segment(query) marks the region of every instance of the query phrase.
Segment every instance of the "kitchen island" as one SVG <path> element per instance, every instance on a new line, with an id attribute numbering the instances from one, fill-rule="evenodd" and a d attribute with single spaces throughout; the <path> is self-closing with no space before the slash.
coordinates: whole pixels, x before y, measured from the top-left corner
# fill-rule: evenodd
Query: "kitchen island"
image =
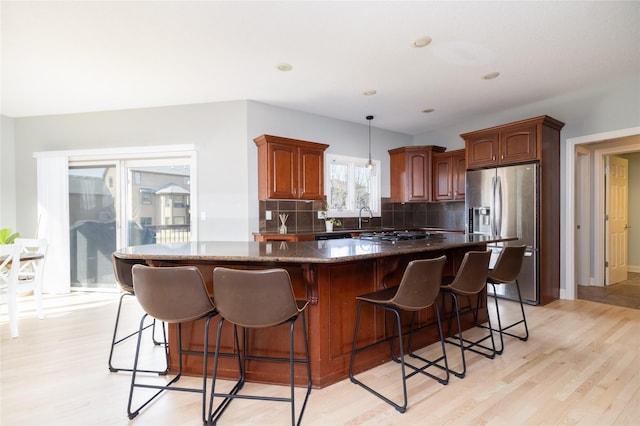
<path id="1" fill-rule="evenodd" d="M 454 275 L 466 251 L 485 250 L 487 243 L 511 240 L 516 238 L 498 238 L 450 233 L 441 238 L 391 242 L 361 239 L 346 239 L 300 242 L 202 242 L 159 244 L 128 247 L 115 252 L 116 261 L 162 266 L 194 265 L 199 268 L 211 293 L 213 286 L 213 269 L 218 266 L 243 269 L 284 268 L 289 272 L 296 297 L 310 302 L 306 311 L 312 379 L 314 387 L 324 387 L 348 377 L 349 361 L 357 309 L 356 296 L 399 284 L 405 268 L 410 260 L 447 256 L 444 275 Z M 288 356 L 288 327 L 283 326 L 262 330 L 249 330 L 247 336 L 250 352 L 255 355 Z M 370 309 L 362 312 L 360 343 L 365 344 L 389 337 L 393 323 L 381 313 Z M 275 365 L 248 361 L 246 374 L 249 381 L 287 384 L 288 364 Z M 424 346 L 439 340 L 436 327 L 430 327 L 435 321 L 433 309 L 429 308 L 418 313 L 419 333 L 414 333 L 413 348 Z M 362 354 L 354 368 L 356 372 L 371 368 L 390 359 L 389 346 L 379 345 L 375 348 Z M 183 325 L 183 347 L 195 350 L 203 350 L 203 320 Z M 186 372 L 201 375 L 202 357 L 184 356 Z M 172 368 L 177 364 L 176 327 L 170 327 L 169 340 L 170 361 Z M 237 369 L 230 359 L 222 359 L 219 374 L 223 377 L 233 378 Z M 224 350 L 230 350 L 232 343 L 232 327 L 226 325 L 222 343 Z M 301 331 L 296 332 L 296 357 L 301 356 L 303 347 Z M 214 343 L 217 320 L 213 319 L 209 341 Z M 483 304 L 479 310 L 479 320 L 486 320 L 486 308 Z M 296 373 L 296 382 L 305 382 L 303 369 Z M 470 318 L 463 323 L 463 329 L 473 325 Z M 452 308 L 445 306 L 445 316 Z"/>

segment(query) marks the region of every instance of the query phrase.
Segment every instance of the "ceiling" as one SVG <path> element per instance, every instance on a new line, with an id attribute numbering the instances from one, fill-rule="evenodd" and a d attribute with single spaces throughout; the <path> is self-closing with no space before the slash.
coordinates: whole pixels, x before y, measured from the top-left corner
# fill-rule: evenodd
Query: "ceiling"
<path id="1" fill-rule="evenodd" d="M 375 115 L 372 126 L 414 135 L 458 123 L 464 119 L 534 102 L 640 73 L 640 1 L 541 2 L 333 1 L 290 1 L 284 2 L 160 1 L 42 2 L 1 1 L 1 114 L 18 117 L 138 108 L 248 99 L 366 125 L 365 115 Z M 422 35 L 433 39 L 425 48 L 412 47 L 411 42 Z M 293 70 L 285 72 L 276 69 L 279 63 L 289 63 Z M 481 76 L 499 71 L 500 77 L 486 81 Z M 375 89 L 374 96 L 364 96 L 363 91 Z"/>

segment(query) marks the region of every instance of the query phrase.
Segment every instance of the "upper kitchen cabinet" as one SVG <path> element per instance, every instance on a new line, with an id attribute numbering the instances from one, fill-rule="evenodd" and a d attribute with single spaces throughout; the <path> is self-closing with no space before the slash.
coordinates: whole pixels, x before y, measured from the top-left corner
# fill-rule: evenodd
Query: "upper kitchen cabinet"
<path id="1" fill-rule="evenodd" d="M 432 165 L 433 176 L 432 189 L 433 187 L 432 201 L 444 201 L 465 200 L 465 194 L 466 158 L 464 149 L 453 151 L 433 154 L 433 167 Z"/>
<path id="2" fill-rule="evenodd" d="M 468 133 L 460 135 L 466 142 L 466 169 L 473 169 L 506 165 L 538 160 L 542 157 L 543 146 L 546 139 L 557 133 L 564 124 L 548 116 L 542 116 Z"/>
<path id="3" fill-rule="evenodd" d="M 431 182 L 432 176 L 431 169 L 433 153 L 444 152 L 445 148 L 438 146 L 430 146 L 419 146 L 401 147 L 388 151 L 390 156 L 390 202 L 431 201 L 431 195 L 432 191 Z"/>
<path id="4" fill-rule="evenodd" d="M 269 135 L 262 135 L 254 139 L 258 149 L 258 165 L 259 199 L 287 199 L 320 200 L 324 199 L 324 152 L 329 145 Z"/>

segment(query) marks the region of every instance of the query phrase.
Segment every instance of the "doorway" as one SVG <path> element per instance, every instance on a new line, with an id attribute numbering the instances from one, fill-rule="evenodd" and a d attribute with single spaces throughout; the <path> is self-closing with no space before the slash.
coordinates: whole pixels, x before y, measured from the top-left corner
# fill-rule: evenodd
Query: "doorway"
<path id="1" fill-rule="evenodd" d="M 564 274 L 565 278 L 565 287 L 561 293 L 563 299 L 577 299 L 578 276 L 582 280 L 585 266 L 581 263 L 585 255 L 579 251 L 577 246 L 580 241 L 589 240 L 588 266 L 589 270 L 589 285 L 604 285 L 604 209 L 603 156 L 640 151 L 640 128 L 632 128 L 618 131 L 567 139 L 565 162 L 568 182 L 566 186 L 567 190 L 565 241 L 566 262 Z M 592 213 L 592 218 L 587 229 L 580 223 L 582 220 L 577 213 L 577 209 L 583 208 L 583 191 L 577 181 L 583 173 L 579 154 L 586 149 L 593 154 L 590 168 L 593 172 L 590 179 L 592 199 L 587 209 Z M 587 233 L 587 237 L 580 233 Z M 630 193 L 630 197 L 636 197 Z M 577 226 L 581 227 L 579 232 Z M 580 261 L 576 259 L 581 256 Z"/>

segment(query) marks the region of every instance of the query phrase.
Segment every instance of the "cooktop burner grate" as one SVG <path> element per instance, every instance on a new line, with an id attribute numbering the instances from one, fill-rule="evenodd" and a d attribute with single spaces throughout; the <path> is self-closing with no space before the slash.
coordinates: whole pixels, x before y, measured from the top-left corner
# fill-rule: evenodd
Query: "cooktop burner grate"
<path id="1" fill-rule="evenodd" d="M 359 237 L 361 239 L 375 241 L 392 241 L 390 242 L 413 240 L 420 240 L 424 239 L 431 240 L 440 240 L 444 239 L 444 235 L 440 233 L 434 233 L 415 231 L 394 231 L 396 232 L 365 233 L 361 233 Z"/>

